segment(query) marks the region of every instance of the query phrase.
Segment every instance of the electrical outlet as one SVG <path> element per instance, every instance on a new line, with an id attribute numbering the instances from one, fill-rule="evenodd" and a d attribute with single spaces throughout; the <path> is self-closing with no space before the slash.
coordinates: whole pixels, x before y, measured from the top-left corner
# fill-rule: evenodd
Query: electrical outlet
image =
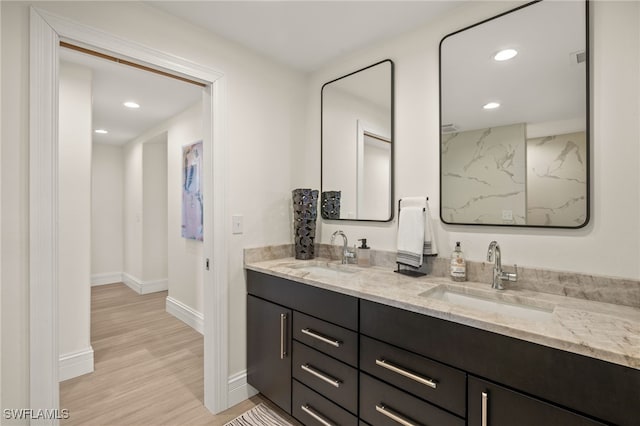
<path id="1" fill-rule="evenodd" d="M 512 221 L 513 219 L 513 211 L 511 210 L 503 210 L 502 213 L 502 218 L 503 220 Z"/>
<path id="2" fill-rule="evenodd" d="M 232 234 L 243 234 L 243 216 L 241 215 L 233 215 L 232 218 Z"/>

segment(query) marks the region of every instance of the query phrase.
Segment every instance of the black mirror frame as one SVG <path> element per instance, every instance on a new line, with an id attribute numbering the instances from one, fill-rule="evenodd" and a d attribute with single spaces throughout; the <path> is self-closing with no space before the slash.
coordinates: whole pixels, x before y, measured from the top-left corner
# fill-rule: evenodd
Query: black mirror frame
<path id="1" fill-rule="evenodd" d="M 330 84 L 386 62 L 390 63 L 391 71 L 390 80 L 391 98 L 391 123 L 390 127 L 391 141 L 390 188 L 390 217 L 386 219 L 332 219 L 326 218 L 321 214 L 322 219 L 328 221 L 342 221 L 365 222 L 391 222 L 394 218 L 394 213 L 395 181 L 394 177 L 395 173 L 395 146 L 395 76 L 395 66 L 393 60 L 389 59 L 385 59 L 332 80 L 324 84 L 321 89 L 321 113 L 320 129 L 321 133 L 320 156 L 320 176 L 321 180 L 320 185 L 322 194 L 323 174 L 323 142 L 324 138 L 323 131 L 323 124 L 324 88 Z"/>
<path id="2" fill-rule="evenodd" d="M 589 0 L 584 0 L 585 8 L 585 23 L 586 91 L 586 103 L 585 107 L 586 127 L 585 131 L 586 141 L 586 204 L 585 221 L 581 224 L 577 226 L 556 226 L 534 225 L 502 224 L 491 224 L 471 223 L 449 222 L 443 217 L 442 210 L 442 202 L 440 202 L 439 215 L 442 222 L 448 225 L 496 227 L 525 228 L 560 229 L 580 229 L 586 226 L 590 222 L 591 216 L 591 142 L 591 120 L 590 113 L 591 109 L 590 80 L 590 67 L 591 63 L 590 59 L 589 14 Z M 442 124 L 442 44 L 449 37 L 512 13 L 542 1 L 544 0 L 536 0 L 461 29 L 446 35 L 441 40 L 439 46 L 439 134 L 439 192 L 440 200 L 442 200 Z"/>

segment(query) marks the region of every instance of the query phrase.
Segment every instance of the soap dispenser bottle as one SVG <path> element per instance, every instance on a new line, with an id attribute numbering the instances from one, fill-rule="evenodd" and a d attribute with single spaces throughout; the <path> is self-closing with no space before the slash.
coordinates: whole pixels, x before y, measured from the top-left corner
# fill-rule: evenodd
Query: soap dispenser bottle
<path id="1" fill-rule="evenodd" d="M 366 267 L 370 266 L 370 248 L 367 244 L 367 240 L 364 238 L 357 240 L 361 242 L 361 246 L 357 248 L 357 262 L 358 266 Z"/>
<path id="2" fill-rule="evenodd" d="M 460 242 L 456 242 L 456 246 L 451 256 L 450 271 L 451 280 L 459 282 L 466 281 L 466 264 L 463 253 L 461 247 Z"/>

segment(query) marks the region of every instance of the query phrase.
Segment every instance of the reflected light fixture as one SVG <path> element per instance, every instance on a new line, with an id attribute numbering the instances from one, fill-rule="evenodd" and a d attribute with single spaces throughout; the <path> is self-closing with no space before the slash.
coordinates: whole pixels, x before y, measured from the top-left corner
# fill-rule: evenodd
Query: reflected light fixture
<path id="1" fill-rule="evenodd" d="M 515 57 L 518 53 L 515 49 L 505 49 L 498 52 L 494 55 L 494 60 L 499 61 L 506 61 Z"/>
<path id="2" fill-rule="evenodd" d="M 500 107 L 500 103 L 494 102 L 489 102 L 483 106 L 483 109 L 488 110 L 495 109 L 499 107 Z"/>
<path id="3" fill-rule="evenodd" d="M 108 132 L 107 130 L 103 129 L 96 129 L 94 132 L 97 134 L 107 134 Z"/>
<path id="4" fill-rule="evenodd" d="M 135 102 L 131 101 L 127 101 L 126 103 L 125 101 L 123 105 L 128 108 L 135 109 L 140 108 L 140 105 Z"/>

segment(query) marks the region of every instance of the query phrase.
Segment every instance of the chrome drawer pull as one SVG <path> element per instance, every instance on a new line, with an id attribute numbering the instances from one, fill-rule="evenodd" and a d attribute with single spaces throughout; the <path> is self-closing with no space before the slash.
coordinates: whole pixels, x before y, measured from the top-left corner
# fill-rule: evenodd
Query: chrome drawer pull
<path id="1" fill-rule="evenodd" d="M 302 364 L 301 369 L 307 372 L 329 384 L 337 388 L 340 388 L 341 381 L 337 379 L 331 377 L 324 374 L 312 367 L 308 364 Z"/>
<path id="2" fill-rule="evenodd" d="M 435 389 L 437 388 L 437 384 L 434 380 L 420 376 L 411 372 L 401 368 L 383 359 L 376 359 L 375 364 L 408 378 L 417 382 Z"/>
<path id="3" fill-rule="evenodd" d="M 318 333 L 308 328 L 303 328 L 305 329 L 301 329 L 301 332 L 306 335 L 335 347 L 340 347 L 342 343 L 341 341 Z"/>
<path id="4" fill-rule="evenodd" d="M 287 315 L 283 313 L 281 314 L 280 315 L 280 329 L 281 333 L 280 338 L 280 359 L 284 359 L 286 356 L 286 349 L 285 340 L 287 316 Z"/>
<path id="5" fill-rule="evenodd" d="M 482 392 L 482 406 L 481 421 L 481 425 L 484 426 L 488 426 L 487 418 L 488 410 L 488 406 L 487 408 L 488 402 L 488 395 L 486 392 Z"/>
<path id="6" fill-rule="evenodd" d="M 316 411 L 310 406 L 308 404 L 306 405 L 302 405 L 301 408 L 303 411 L 323 425 L 326 426 L 335 426 L 334 424 L 329 421 L 322 415 Z"/>
<path id="7" fill-rule="evenodd" d="M 376 405 L 376 411 L 377 411 L 394 421 L 402 425 L 407 426 L 419 426 L 415 423 L 413 423 L 400 414 L 382 404 L 380 405 Z"/>

